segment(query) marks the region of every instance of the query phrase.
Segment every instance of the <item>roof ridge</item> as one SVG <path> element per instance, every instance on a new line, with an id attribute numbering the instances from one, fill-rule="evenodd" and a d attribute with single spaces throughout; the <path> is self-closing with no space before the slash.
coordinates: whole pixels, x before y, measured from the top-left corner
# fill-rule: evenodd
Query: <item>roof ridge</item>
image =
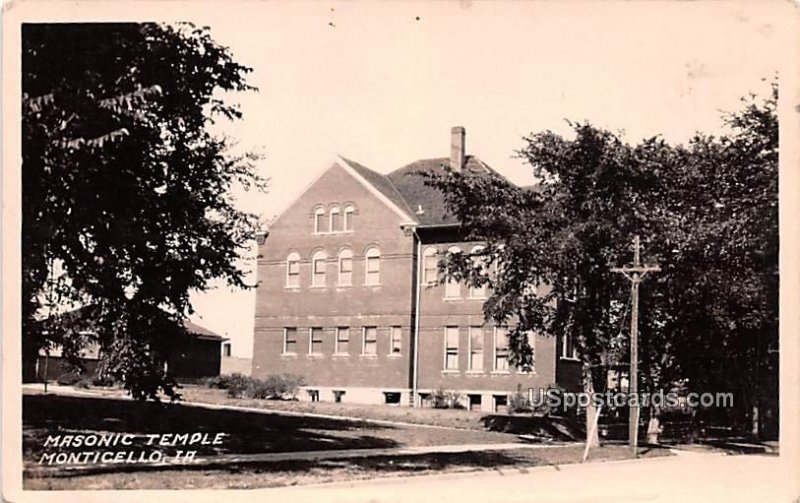
<path id="1" fill-rule="evenodd" d="M 386 183 L 393 193 L 391 197 L 384 193 L 384 188 L 376 186 L 372 181 L 367 178 L 362 176 L 361 178 L 372 186 L 377 191 L 384 194 L 394 204 L 400 203 L 402 211 L 406 212 L 409 217 L 414 218 L 415 213 L 402 193 L 388 175 L 376 171 L 356 161 L 354 161 L 339 154 L 338 157 L 356 171 L 364 170 L 373 176 L 379 177 L 382 181 Z"/>

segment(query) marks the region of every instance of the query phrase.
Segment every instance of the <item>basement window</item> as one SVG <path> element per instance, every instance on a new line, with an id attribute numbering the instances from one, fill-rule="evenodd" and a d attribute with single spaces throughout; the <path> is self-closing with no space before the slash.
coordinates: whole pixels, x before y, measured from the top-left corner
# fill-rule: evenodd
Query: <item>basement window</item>
<path id="1" fill-rule="evenodd" d="M 390 405 L 399 405 L 401 400 L 401 394 L 398 392 L 384 392 L 385 404 Z"/>
<path id="2" fill-rule="evenodd" d="M 343 390 L 333 390 L 334 400 L 334 402 L 339 403 L 343 402 L 342 401 L 343 396 L 345 395 L 345 391 Z"/>

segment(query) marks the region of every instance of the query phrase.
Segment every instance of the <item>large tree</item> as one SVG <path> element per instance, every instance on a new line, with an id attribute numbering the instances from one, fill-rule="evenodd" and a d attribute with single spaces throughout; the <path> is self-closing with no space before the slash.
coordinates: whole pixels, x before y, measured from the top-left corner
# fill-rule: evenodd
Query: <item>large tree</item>
<path id="1" fill-rule="evenodd" d="M 91 331 L 106 356 L 104 370 L 121 381 L 136 398 L 155 397 L 162 391 L 174 397 L 174 384 L 163 371 L 167 356 L 184 333 L 183 322 L 192 311 L 188 294 L 206 289 L 213 278 L 221 278 L 234 287 L 246 287 L 238 256 L 249 244 L 257 218 L 236 208 L 230 190 L 237 186 L 264 188 L 264 181 L 254 172 L 254 154 L 232 155 L 228 139 L 211 134 L 208 127 L 218 118 L 229 120 L 241 118 L 240 110 L 225 101 L 226 92 L 254 90 L 244 80 L 250 69 L 235 62 L 229 51 L 212 40 L 208 29 L 181 24 L 28 24 L 23 26 L 22 88 L 23 92 L 22 196 L 23 346 L 28 358 L 43 347 L 59 344 L 73 363 L 86 341 L 64 317 L 48 316 L 70 301 L 91 307 Z"/>
<path id="2" fill-rule="evenodd" d="M 627 321 L 630 284 L 610 268 L 631 262 L 631 237 L 642 235 L 644 261 L 661 264 L 662 272 L 647 279 L 642 288 L 641 351 L 643 391 L 657 391 L 686 378 L 695 390 L 737 389 L 752 400 L 776 381 L 775 360 L 769 350 L 777 345 L 777 128 L 775 105 L 777 87 L 773 87 L 773 95 L 764 100 L 750 100 L 742 112 L 725 116 L 729 132 L 719 138 L 697 135 L 687 146 L 671 146 L 658 136 L 631 146 L 618 135 L 586 124 L 572 124 L 575 137 L 568 139 L 548 131 L 528 136 L 519 154 L 529 163 L 540 185 L 534 190 L 519 188 L 496 176 L 474 176 L 455 172 L 429 177 L 427 182 L 444 192 L 448 208 L 462 223 L 467 239 L 486 242 L 487 246 L 475 254 L 446 255 L 440 266 L 476 285 L 488 284 L 493 292 L 484 307 L 486 317 L 497 322 L 516 321 L 510 340 L 512 357 L 520 367 L 530 365 L 531 355 L 524 334 L 528 331 L 573 337 L 581 355 L 586 392 L 602 384 L 607 365 L 627 360 Z M 587 410 L 587 427 L 593 420 L 594 408 Z M 498 272 L 486 275 L 487 267 Z"/>

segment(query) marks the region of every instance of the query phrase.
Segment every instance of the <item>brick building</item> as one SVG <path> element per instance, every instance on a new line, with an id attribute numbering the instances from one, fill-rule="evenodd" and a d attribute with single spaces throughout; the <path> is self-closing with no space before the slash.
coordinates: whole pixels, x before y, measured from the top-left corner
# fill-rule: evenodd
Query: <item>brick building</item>
<path id="1" fill-rule="evenodd" d="M 507 405 L 508 395 L 520 388 L 542 387 L 573 375 L 577 369 L 569 342 L 533 335 L 535 369 L 524 374 L 508 364 L 506 328 L 486 324 L 481 308 L 488 293 L 454 282 L 437 283 L 437 251 L 469 250 L 480 244 L 461 241 L 458 222 L 446 214 L 442 194 L 424 184 L 417 171 L 442 172 L 446 166 L 476 176 L 492 171 L 479 158 L 465 155 L 465 131 L 460 126 L 452 129 L 450 157 L 420 160 L 384 176 L 348 159 L 338 158 L 271 225 L 268 236 L 259 247 L 253 362 L 253 377 L 277 373 L 294 373 L 305 377 L 304 399 L 399 404 L 426 404 L 433 390 L 442 389 L 461 393 L 464 405 L 476 410 L 501 411 Z"/>

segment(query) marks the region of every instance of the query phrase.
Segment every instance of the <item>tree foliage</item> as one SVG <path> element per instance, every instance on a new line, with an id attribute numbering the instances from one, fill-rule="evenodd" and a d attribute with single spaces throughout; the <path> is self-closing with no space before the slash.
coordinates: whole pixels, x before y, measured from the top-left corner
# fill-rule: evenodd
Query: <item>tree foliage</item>
<path id="1" fill-rule="evenodd" d="M 577 343 L 585 368 L 601 368 L 609 362 L 627 360 L 629 282 L 610 269 L 632 261 L 631 238 L 637 234 L 643 238 L 642 262 L 661 265 L 662 272 L 648 277 L 642 286 L 640 355 L 645 371 L 645 389 L 656 390 L 683 378 L 696 389 L 736 389 L 752 400 L 776 372 L 771 348 L 777 348 L 778 233 L 777 228 L 777 83 L 771 96 L 746 98 L 743 110 L 723 117 L 729 133 L 716 137 L 698 134 L 686 145 L 671 145 L 658 136 L 631 146 L 618 135 L 585 123 L 571 123 L 575 137 L 568 139 L 549 131 L 527 136 L 519 155 L 528 162 L 539 184 L 533 188 L 516 187 L 499 176 L 452 172 L 439 176 L 428 175 L 427 183 L 443 191 L 448 209 L 461 221 L 465 239 L 487 243 L 476 253 L 448 254 L 439 266 L 475 286 L 488 285 L 493 293 L 483 307 L 488 320 L 515 324 L 510 340 L 513 362 L 524 368 L 532 364 L 524 333 L 530 330 L 554 336 L 568 334 Z"/>
<path id="2" fill-rule="evenodd" d="M 156 396 L 160 390 L 174 396 L 173 384 L 164 372 L 164 362 L 177 340 L 184 334 L 183 321 L 191 311 L 189 292 L 207 288 L 211 279 L 221 278 L 234 287 L 245 287 L 244 272 L 235 260 L 249 242 L 256 218 L 237 209 L 229 193 L 234 186 L 263 189 L 265 182 L 254 173 L 255 154 L 232 155 L 230 141 L 210 134 L 209 125 L 218 119 L 240 119 L 240 110 L 224 101 L 224 93 L 253 90 L 244 80 L 250 69 L 235 62 L 228 50 L 213 41 L 207 28 L 181 25 L 105 24 L 28 24 L 23 27 L 22 87 L 23 91 L 22 199 L 23 341 L 28 355 L 52 344 L 60 344 L 73 362 L 81 345 L 74 343 L 74 333 L 60 317 L 50 317 L 44 328 L 39 320 L 52 313 L 43 308 L 71 301 L 92 306 L 92 330 L 106 357 L 107 370 L 139 398 Z"/>

